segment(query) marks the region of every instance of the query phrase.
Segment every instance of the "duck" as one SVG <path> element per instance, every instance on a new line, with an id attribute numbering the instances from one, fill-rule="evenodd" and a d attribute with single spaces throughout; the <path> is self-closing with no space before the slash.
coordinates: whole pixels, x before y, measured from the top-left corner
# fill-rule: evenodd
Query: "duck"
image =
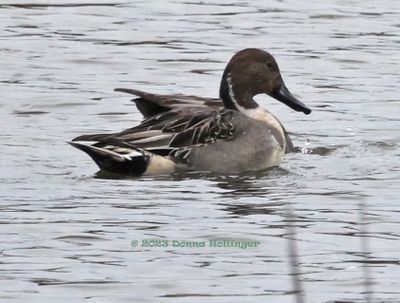
<path id="1" fill-rule="evenodd" d="M 68 143 L 74 147 L 88 154 L 102 171 L 133 176 L 171 174 L 190 171 L 207 172 L 222 174 L 238 174 L 250 171 L 263 170 L 280 165 L 286 153 L 292 152 L 294 147 L 288 133 L 278 119 L 254 100 L 254 95 L 265 94 L 281 102 L 294 110 L 308 115 L 312 112 L 306 105 L 293 96 L 284 83 L 277 62 L 271 54 L 261 49 L 248 48 L 235 53 L 224 70 L 220 84 L 219 98 L 207 98 L 185 95 L 161 95 L 128 88 L 116 88 L 115 91 L 135 95 L 133 101 L 144 118 L 138 125 L 116 133 L 106 134 L 80 135 Z"/>

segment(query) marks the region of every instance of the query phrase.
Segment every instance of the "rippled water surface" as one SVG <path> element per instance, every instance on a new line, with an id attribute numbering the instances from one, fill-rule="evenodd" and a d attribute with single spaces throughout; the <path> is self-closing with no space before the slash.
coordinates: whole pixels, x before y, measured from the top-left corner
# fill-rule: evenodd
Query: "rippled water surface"
<path id="1" fill-rule="evenodd" d="M 400 2 L 394 0 L 372 1 L 343 0 L 317 1 L 96 1 L 22 1 L 2 0 L 0 6 L 0 76 L 1 164 L 0 219 L 1 225 L 0 302 L 295 302 L 296 276 L 305 292 L 305 302 L 375 302 L 400 302 L 400 221 L 400 160 L 399 86 L 400 80 Z M 132 179 L 111 179 L 96 174 L 96 167 L 89 157 L 67 145 L 66 141 L 81 134 L 122 130 L 139 122 L 142 118 L 128 96 L 112 91 L 116 87 L 130 87 L 158 93 L 181 93 L 216 97 L 222 70 L 233 53 L 245 47 L 257 47 L 270 51 L 277 59 L 287 86 L 314 111 L 308 117 L 260 95 L 257 100 L 277 116 L 291 133 L 295 144 L 303 151 L 288 155 L 281 167 L 257 174 L 238 176 L 194 175 Z M 142 239 L 202 241 L 221 239 L 260 241 L 257 248 L 226 248 L 140 247 Z M 297 245 L 300 275 L 294 275 L 293 259 L 288 248 Z M 131 247 L 132 240 L 138 240 L 138 247 Z"/>

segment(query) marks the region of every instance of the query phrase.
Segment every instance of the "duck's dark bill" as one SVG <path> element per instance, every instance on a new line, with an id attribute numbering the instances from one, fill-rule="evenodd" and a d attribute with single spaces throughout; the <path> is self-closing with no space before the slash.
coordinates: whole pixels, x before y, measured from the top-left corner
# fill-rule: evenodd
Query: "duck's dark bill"
<path id="1" fill-rule="evenodd" d="M 296 111 L 300 111 L 307 115 L 311 113 L 311 110 L 304 104 L 300 101 L 295 98 L 286 87 L 283 81 L 280 86 L 271 96 L 276 99 L 280 101 Z"/>

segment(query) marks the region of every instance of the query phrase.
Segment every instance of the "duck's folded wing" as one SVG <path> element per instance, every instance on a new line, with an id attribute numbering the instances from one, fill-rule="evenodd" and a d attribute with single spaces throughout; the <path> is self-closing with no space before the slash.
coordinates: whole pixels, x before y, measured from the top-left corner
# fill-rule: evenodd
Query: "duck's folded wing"
<path id="1" fill-rule="evenodd" d="M 141 124 L 137 126 L 114 135 L 111 137 L 133 144 L 142 148 L 146 148 L 158 146 L 179 147 L 215 142 L 217 140 L 228 140 L 232 138 L 236 129 L 232 121 L 233 111 L 229 110 L 211 111 L 205 112 L 201 110 L 195 111 L 191 108 L 188 112 L 182 111 L 178 112 L 172 111 L 166 112 L 146 119 Z"/>
<path id="2" fill-rule="evenodd" d="M 102 135 L 87 135 L 76 138 L 72 141 L 96 141 L 103 147 L 108 145 L 112 146 L 124 144 L 138 148 L 145 149 L 156 154 L 164 156 L 169 155 L 174 156 L 179 154 L 178 150 L 182 148 L 186 149 L 193 145 L 214 143 L 219 140 L 231 140 L 235 135 L 236 128 L 232 121 L 234 112 L 230 110 L 223 110 L 221 111 L 214 111 L 205 113 L 201 111 L 195 112 L 191 111 L 185 114 L 171 111 L 163 113 L 145 120 L 139 125 L 135 127 L 116 134 Z"/>
<path id="3" fill-rule="evenodd" d="M 72 140 L 75 141 L 104 141 L 109 139 L 116 138 L 129 142 L 139 142 L 147 140 L 151 140 L 154 138 L 169 138 L 180 132 L 190 128 L 195 127 L 204 123 L 211 117 L 214 115 L 213 112 L 217 112 L 210 109 L 205 110 L 197 108 L 189 108 L 181 110 L 174 110 L 163 112 L 154 116 L 152 116 L 144 120 L 138 125 L 118 133 L 104 134 L 82 135 Z"/>
<path id="4" fill-rule="evenodd" d="M 196 96 L 178 95 L 163 95 L 144 92 L 139 90 L 123 88 L 116 88 L 115 91 L 127 93 L 137 96 L 138 98 L 133 99 L 138 109 L 143 115 L 146 118 L 172 110 L 181 111 L 179 110 L 195 109 L 214 110 L 218 109 L 222 107 L 222 102 L 220 99 L 204 98 Z"/>

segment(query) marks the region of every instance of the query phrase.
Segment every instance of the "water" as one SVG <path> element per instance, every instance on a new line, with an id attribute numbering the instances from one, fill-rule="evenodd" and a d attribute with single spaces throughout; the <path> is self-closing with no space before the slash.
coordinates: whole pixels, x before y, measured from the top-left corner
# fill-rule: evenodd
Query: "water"
<path id="1" fill-rule="evenodd" d="M 289 244 L 297 244 L 301 285 L 306 293 L 306 302 L 366 302 L 368 296 L 375 302 L 398 302 L 400 297 L 399 240 L 399 151 L 400 133 L 398 92 L 400 9 L 398 1 L 259 1 L 159 1 L 30 1 L 2 0 L 0 7 L 0 72 L 1 168 L 0 215 L 1 229 L 0 302 L 269 302 L 295 302 Z M 302 152 L 288 155 L 281 167 L 252 175 L 234 176 L 194 175 L 132 179 L 112 179 L 96 174 L 96 168 L 90 158 L 65 143 L 76 135 L 122 130 L 139 122 L 142 118 L 127 96 L 113 91 L 114 87 L 130 87 L 158 93 L 180 93 L 216 97 L 223 68 L 234 52 L 246 47 L 257 47 L 270 51 L 278 59 L 287 87 L 314 110 L 308 117 L 262 96 L 256 99 L 277 116 L 291 133 L 295 144 Z M 234 248 L 131 247 L 131 241 L 144 239 L 202 241 L 221 239 L 260 241 L 257 248 Z"/>

